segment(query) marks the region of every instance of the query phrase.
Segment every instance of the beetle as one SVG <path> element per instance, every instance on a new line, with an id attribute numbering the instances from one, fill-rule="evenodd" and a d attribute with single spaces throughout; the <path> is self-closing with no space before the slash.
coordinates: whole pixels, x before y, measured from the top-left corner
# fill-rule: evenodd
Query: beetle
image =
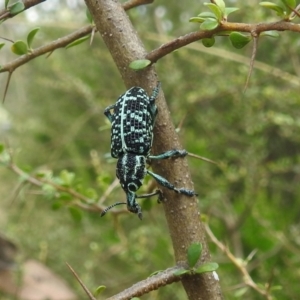
<path id="1" fill-rule="evenodd" d="M 119 97 L 116 103 L 107 107 L 104 112 L 105 116 L 108 118 L 112 125 L 111 130 L 111 156 L 118 159 L 116 169 L 116 175 L 120 182 L 122 188 L 126 194 L 127 202 L 117 202 L 103 210 L 100 216 L 104 216 L 108 210 L 117 205 L 126 204 L 129 211 L 136 214 L 142 220 L 142 213 L 141 208 L 135 198 L 147 198 L 159 193 L 158 192 L 137 197 L 136 193 L 143 183 L 144 177 L 148 174 L 154 178 L 159 184 L 174 191 L 191 197 L 197 195 L 194 191 L 183 188 L 177 188 L 163 177 L 148 170 L 146 167 L 147 162 L 152 160 L 163 159 L 174 157 L 183 157 L 187 155 L 187 151 L 174 149 L 165 152 L 155 156 L 150 155 L 153 141 L 153 131 L 155 120 L 158 110 L 155 101 L 159 93 L 160 85 L 160 81 L 153 90 L 150 98 L 142 87 L 132 87 Z"/>

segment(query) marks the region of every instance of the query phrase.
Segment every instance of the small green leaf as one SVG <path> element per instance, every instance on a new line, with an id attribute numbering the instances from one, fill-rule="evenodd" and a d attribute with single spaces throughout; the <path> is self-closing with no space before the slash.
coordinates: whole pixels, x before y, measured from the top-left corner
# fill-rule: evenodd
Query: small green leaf
<path id="1" fill-rule="evenodd" d="M 5 0 L 5 9 L 7 9 L 8 4 L 10 0 Z"/>
<path id="2" fill-rule="evenodd" d="M 276 11 L 278 16 L 284 17 L 285 15 L 284 9 L 280 6 L 274 3 L 270 2 L 260 2 L 259 5 L 263 6 L 263 7 L 271 9 L 275 11 Z"/>
<path id="3" fill-rule="evenodd" d="M 235 298 L 240 298 L 250 289 L 247 287 L 242 287 L 244 288 L 237 289 L 233 294 Z"/>
<path id="4" fill-rule="evenodd" d="M 195 271 L 195 273 L 201 274 L 202 273 L 211 272 L 217 270 L 218 268 L 219 267 L 217 263 L 213 262 L 209 262 L 209 263 L 202 264 L 202 265 L 198 267 Z"/>
<path id="5" fill-rule="evenodd" d="M 211 38 L 206 38 L 202 39 L 202 43 L 205 47 L 209 47 L 208 48 L 213 46 L 215 43 L 215 38 L 213 37 Z"/>
<path id="6" fill-rule="evenodd" d="M 212 30 L 218 27 L 219 25 L 219 24 L 217 20 L 212 18 L 208 18 L 200 25 L 200 29 L 205 30 Z"/>
<path id="7" fill-rule="evenodd" d="M 146 59 L 140 59 L 142 60 L 138 60 L 132 61 L 129 65 L 129 67 L 134 70 L 140 70 L 145 68 L 150 65 L 151 65 L 151 61 Z"/>
<path id="8" fill-rule="evenodd" d="M 221 21 L 223 18 L 223 13 L 220 7 L 215 4 L 211 3 L 204 3 L 204 5 L 205 5 L 212 11 L 215 16 L 217 20 Z"/>
<path id="9" fill-rule="evenodd" d="M 101 294 L 106 288 L 106 286 L 102 285 L 101 285 L 97 287 L 94 293 L 95 296 L 97 296 Z"/>
<path id="10" fill-rule="evenodd" d="M 181 269 L 179 270 L 178 270 L 173 273 L 175 276 L 179 276 L 190 273 L 190 271 L 189 270 Z"/>
<path id="11" fill-rule="evenodd" d="M 52 199 L 54 198 L 56 194 L 56 190 L 52 185 L 48 184 L 43 184 L 42 188 L 44 195 L 47 199 Z"/>
<path id="12" fill-rule="evenodd" d="M 193 268 L 199 259 L 201 255 L 202 251 L 202 244 L 200 243 L 194 243 L 190 245 L 187 252 L 187 257 L 188 263 L 190 268 Z"/>
<path id="13" fill-rule="evenodd" d="M 51 208 L 53 208 L 51 209 L 55 211 L 60 209 L 64 204 L 64 203 L 60 201 L 56 201 L 52 204 Z"/>
<path id="14" fill-rule="evenodd" d="M 239 8 L 233 7 L 226 7 L 225 10 L 224 16 L 227 18 L 229 15 L 230 14 L 238 10 L 239 10 Z"/>
<path id="15" fill-rule="evenodd" d="M 198 17 L 206 19 L 207 18 L 217 19 L 216 18 L 215 14 L 211 13 L 213 12 L 203 12 L 199 14 Z"/>
<path id="16" fill-rule="evenodd" d="M 283 289 L 283 287 L 279 285 L 274 286 L 276 285 L 272 286 L 271 286 L 270 290 L 272 291 L 281 290 Z"/>
<path id="17" fill-rule="evenodd" d="M 93 18 L 88 8 L 86 8 L 86 16 L 89 22 L 92 23 L 93 23 Z"/>
<path id="18" fill-rule="evenodd" d="M 5 43 L 0 43 L 0 50 L 4 47 Z"/>
<path id="19" fill-rule="evenodd" d="M 222 0 L 214 0 L 214 3 L 219 7 L 220 7 L 221 10 L 224 14 L 225 10 L 225 2 Z"/>
<path id="20" fill-rule="evenodd" d="M 71 186 L 74 181 L 75 177 L 75 173 L 70 172 L 66 170 L 62 170 L 60 173 L 59 177 L 61 181 L 61 184 L 64 186 L 69 186 L 67 187 Z"/>
<path id="21" fill-rule="evenodd" d="M 3 144 L 0 144 L 0 155 L 4 150 L 5 148 Z"/>
<path id="22" fill-rule="evenodd" d="M 295 8 L 296 4 L 296 1 L 294 0 L 281 0 L 286 7 L 290 10 L 292 9 L 290 8 Z"/>
<path id="23" fill-rule="evenodd" d="M 71 215 L 74 221 L 79 222 L 82 220 L 82 212 L 78 209 L 74 207 L 70 207 L 68 208 Z"/>
<path id="24" fill-rule="evenodd" d="M 80 44 L 84 42 L 89 39 L 90 35 L 86 35 L 88 36 L 85 36 L 74 41 L 68 44 L 65 48 L 66 49 L 67 49 Z"/>
<path id="25" fill-rule="evenodd" d="M 23 2 L 17 2 L 13 4 L 8 8 L 10 13 L 13 15 L 15 15 L 21 12 L 25 9 L 25 6 Z"/>
<path id="26" fill-rule="evenodd" d="M 68 193 L 62 192 L 61 192 L 58 198 L 60 201 L 65 202 L 71 201 L 73 198 L 73 196 Z"/>
<path id="27" fill-rule="evenodd" d="M 261 33 L 260 36 L 266 36 L 274 38 L 278 38 L 280 36 L 278 32 L 277 31 L 273 31 L 273 30 L 271 31 L 266 31 Z"/>
<path id="28" fill-rule="evenodd" d="M 26 43 L 20 40 L 18 41 L 16 41 L 11 47 L 11 51 L 16 54 L 19 55 L 27 54 L 28 52 L 28 48 Z"/>
<path id="29" fill-rule="evenodd" d="M 95 199 L 95 201 L 98 197 L 98 195 L 95 189 L 91 188 L 88 188 L 83 191 L 84 195 L 91 199 Z"/>
<path id="30" fill-rule="evenodd" d="M 189 19 L 189 22 L 202 23 L 205 21 L 205 18 L 197 17 L 193 17 Z"/>
<path id="31" fill-rule="evenodd" d="M 242 48 L 249 43 L 252 39 L 252 37 L 251 36 L 247 36 L 242 34 L 238 32 L 234 32 L 230 33 L 229 37 L 232 44 L 235 48 L 240 49 Z"/>
<path id="32" fill-rule="evenodd" d="M 29 32 L 29 34 L 27 36 L 27 40 L 28 48 L 30 49 L 34 38 L 36 34 L 39 30 L 40 28 L 38 27 L 36 28 L 35 28 Z"/>

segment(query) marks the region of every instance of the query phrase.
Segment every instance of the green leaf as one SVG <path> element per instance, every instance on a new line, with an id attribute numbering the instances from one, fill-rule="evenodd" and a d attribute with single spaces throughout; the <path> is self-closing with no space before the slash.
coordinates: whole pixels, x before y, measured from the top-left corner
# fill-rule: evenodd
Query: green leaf
<path id="1" fill-rule="evenodd" d="M 86 16 L 89 22 L 92 23 L 93 23 L 93 18 L 88 8 L 86 8 Z"/>
<path id="2" fill-rule="evenodd" d="M 198 17 L 206 19 L 207 18 L 217 19 L 216 18 L 216 17 L 214 13 L 210 12 L 203 12 L 199 14 Z"/>
<path id="3" fill-rule="evenodd" d="M 134 70 L 140 70 L 145 68 L 150 65 L 151 65 L 151 61 L 146 59 L 140 59 L 142 60 L 138 60 L 132 61 L 129 65 L 129 67 Z"/>
<path id="4" fill-rule="evenodd" d="M 80 44 L 84 42 L 89 39 L 90 35 L 86 35 L 88 36 L 85 36 L 74 41 L 68 44 L 65 48 L 66 49 L 67 49 Z"/>
<path id="5" fill-rule="evenodd" d="M 277 286 L 271 286 L 270 290 L 272 291 L 281 290 L 283 289 L 283 287 L 279 285 L 275 285 Z"/>
<path id="6" fill-rule="evenodd" d="M 204 5 L 205 5 L 212 11 L 215 16 L 217 20 L 221 21 L 223 18 L 223 13 L 220 7 L 212 3 L 204 3 Z"/>
<path id="7" fill-rule="evenodd" d="M 55 197 L 56 191 L 56 190 L 52 185 L 48 184 L 43 184 L 42 187 L 43 192 L 46 198 L 49 199 L 53 199 Z"/>
<path id="8" fill-rule="evenodd" d="M 193 17 L 189 19 L 189 22 L 202 23 L 205 21 L 205 18 L 197 17 Z"/>
<path id="9" fill-rule="evenodd" d="M 250 289 L 247 287 L 242 287 L 244 288 L 237 289 L 233 294 L 235 298 L 240 298 Z"/>
<path id="10" fill-rule="evenodd" d="M 10 0 L 5 0 L 5 9 L 7 9 L 8 4 Z"/>
<path id="11" fill-rule="evenodd" d="M 225 10 L 225 2 L 222 0 L 214 0 L 214 3 L 219 7 L 220 7 L 221 10 L 224 14 Z"/>
<path id="12" fill-rule="evenodd" d="M 211 38 L 206 38 L 202 39 L 202 43 L 205 47 L 209 47 L 208 48 L 213 46 L 215 43 L 215 38 L 213 37 Z"/>
<path id="13" fill-rule="evenodd" d="M 217 20 L 212 18 L 208 18 L 200 25 L 200 29 L 205 30 L 212 30 L 218 27 L 219 25 L 219 24 Z"/>
<path id="14" fill-rule="evenodd" d="M 179 276 L 190 273 L 190 271 L 189 270 L 181 269 L 179 270 L 178 270 L 173 273 L 175 276 Z"/>
<path id="15" fill-rule="evenodd" d="M 261 33 L 260 36 L 266 36 L 274 38 L 278 38 L 280 36 L 278 32 L 277 31 L 273 31 L 273 30 L 271 31 L 266 31 Z"/>
<path id="16" fill-rule="evenodd" d="M 194 243 L 190 245 L 187 252 L 187 257 L 188 263 L 190 268 L 193 268 L 199 259 L 201 255 L 202 251 L 202 244 L 200 243 Z"/>
<path id="17" fill-rule="evenodd" d="M 106 286 L 102 285 L 101 285 L 97 287 L 94 293 L 95 296 L 97 296 L 103 292 L 106 288 Z"/>
<path id="18" fill-rule="evenodd" d="M 91 199 L 92 199 L 96 200 L 98 197 L 98 195 L 95 189 L 91 188 L 88 188 L 83 191 L 84 195 Z"/>
<path id="19" fill-rule="evenodd" d="M 0 155 L 4 150 L 5 148 L 3 144 L 0 144 Z"/>
<path id="20" fill-rule="evenodd" d="M 71 186 L 74 181 L 75 177 L 75 173 L 70 172 L 66 170 L 62 170 L 60 173 L 59 177 L 61 181 L 61 184 L 64 186 L 69 186 L 67 187 Z"/>
<path id="21" fill-rule="evenodd" d="M 53 208 L 51 209 L 55 211 L 58 210 L 63 206 L 64 206 L 64 203 L 60 201 L 56 201 L 52 204 L 51 208 Z"/>
<path id="22" fill-rule="evenodd" d="M 276 11 L 278 16 L 284 17 L 285 15 L 284 9 L 280 6 L 274 3 L 270 2 L 260 2 L 259 5 L 263 6 L 263 7 L 271 9 L 275 11 Z"/>
<path id="23" fill-rule="evenodd" d="M 73 196 L 68 193 L 62 192 L 61 192 L 58 199 L 63 203 L 64 202 L 68 202 L 72 200 L 73 198 Z"/>
<path id="24" fill-rule="evenodd" d="M 34 38 L 36 34 L 40 29 L 38 26 L 37 28 L 35 28 L 32 30 L 31 30 L 27 36 L 27 42 L 28 48 L 31 48 L 32 43 Z"/>
<path id="25" fill-rule="evenodd" d="M 202 273 L 211 272 L 217 270 L 218 268 L 219 267 L 217 263 L 213 262 L 209 262 L 209 263 L 202 264 L 202 265 L 198 267 L 195 271 L 195 273 L 201 274 Z"/>
<path id="26" fill-rule="evenodd" d="M 238 32 L 234 32 L 230 33 L 229 37 L 232 44 L 235 48 L 240 49 L 242 48 L 249 43 L 252 39 L 252 37 L 251 36 L 247 36 L 242 34 Z"/>
<path id="27" fill-rule="evenodd" d="M 16 54 L 19 55 L 27 54 L 28 52 L 28 48 L 26 43 L 20 40 L 18 41 L 16 41 L 11 47 L 11 51 Z"/>
<path id="28" fill-rule="evenodd" d="M 0 50 L 4 47 L 5 43 L 0 43 Z"/>
<path id="29" fill-rule="evenodd" d="M 74 221 L 79 222 L 82 220 L 82 212 L 78 209 L 74 207 L 70 207 L 68 208 L 71 215 Z"/>
<path id="30" fill-rule="evenodd" d="M 281 0 L 286 7 L 290 10 L 292 9 L 290 8 L 295 8 L 296 6 L 296 1 L 294 0 Z"/>
<path id="31" fill-rule="evenodd" d="M 25 6 L 23 2 L 17 2 L 13 4 L 8 8 L 10 13 L 13 15 L 15 15 L 21 12 L 25 9 Z"/>
<path id="32" fill-rule="evenodd" d="M 238 10 L 239 10 L 239 8 L 233 7 L 226 7 L 225 10 L 224 17 L 226 17 L 226 19 L 229 15 L 230 14 Z"/>

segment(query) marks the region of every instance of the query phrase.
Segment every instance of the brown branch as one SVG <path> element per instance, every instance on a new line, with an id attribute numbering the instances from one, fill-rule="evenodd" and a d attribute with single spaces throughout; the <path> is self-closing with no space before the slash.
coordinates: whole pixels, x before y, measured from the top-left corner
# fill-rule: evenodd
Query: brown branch
<path id="1" fill-rule="evenodd" d="M 146 57 L 148 59 L 153 63 L 157 62 L 161 58 L 174 51 L 175 50 L 185 46 L 196 41 L 200 40 L 204 38 L 210 38 L 225 31 L 233 31 L 254 33 L 258 35 L 263 32 L 272 30 L 279 31 L 284 31 L 286 30 L 294 32 L 300 32 L 300 24 L 296 24 L 284 21 L 278 21 L 280 22 L 266 23 L 255 24 L 235 23 L 225 22 L 215 29 L 210 31 L 200 31 L 192 32 L 183 36 L 177 38 L 163 45 L 147 54 Z"/>
<path id="2" fill-rule="evenodd" d="M 59 48 L 62 48 L 66 46 L 72 42 L 91 33 L 93 29 L 93 25 L 88 25 L 64 37 L 58 39 L 48 44 L 32 50 L 30 53 L 23 55 L 16 59 L 6 64 L 1 66 L 0 72 L 7 72 L 7 71 L 11 73 L 17 68 L 31 60 L 46 53 L 51 52 Z"/>
<path id="3" fill-rule="evenodd" d="M 11 152 L 9 154 L 10 158 L 6 165 L 8 169 L 9 169 L 19 176 L 25 181 L 35 186 L 41 187 L 46 184 L 51 185 L 56 191 L 61 192 L 67 193 L 72 196 L 75 200 L 67 204 L 70 206 L 76 206 L 83 210 L 91 212 L 101 213 L 105 208 L 101 203 L 96 203 L 91 199 L 71 188 L 60 185 L 50 180 L 38 177 L 33 176 L 25 172 L 16 165 L 13 161 Z M 110 212 L 114 215 L 117 216 L 120 214 L 128 213 L 128 211 L 124 209 L 116 210 Z M 115 181 L 111 184 L 111 189 L 109 189 L 109 194 L 115 185 Z M 105 193 L 106 197 L 108 196 L 108 193 Z"/>
<path id="4" fill-rule="evenodd" d="M 93 35 L 95 31 L 95 27 L 93 25 L 89 25 L 82 28 L 68 35 L 58 39 L 48 44 L 32 50 L 30 53 L 23 55 L 16 59 L 2 66 L 1 64 L 0 73 L 5 72 L 9 72 L 12 74 L 15 69 L 23 65 L 33 59 L 44 54 L 49 53 L 51 54 L 56 49 L 65 47 L 72 42 L 76 40 L 89 34 L 92 34 L 91 42 L 93 39 Z M 152 3 L 155 0 L 129 0 L 123 4 L 124 10 L 128 10 L 134 7 L 141 5 Z M 38 4 L 45 0 L 23 0 L 26 9 Z M 4 10 L 0 11 L 0 21 L 1 19 L 1 14 L 7 13 L 8 10 Z"/>
<path id="5" fill-rule="evenodd" d="M 174 272 L 182 268 L 182 267 L 177 266 L 165 270 L 157 274 L 135 284 L 131 287 L 111 297 L 106 299 L 107 300 L 128 300 L 134 297 L 138 297 L 150 292 L 158 289 L 161 287 L 171 283 L 180 281 L 182 277 L 178 276 L 174 276 Z"/>
<path id="6" fill-rule="evenodd" d="M 241 259 L 236 258 L 226 246 L 218 240 L 211 230 L 209 226 L 205 223 L 205 228 L 207 233 L 211 240 L 229 259 L 237 268 L 241 273 L 243 276 L 243 280 L 245 284 L 246 285 L 250 287 L 262 295 L 268 300 L 272 300 L 273 299 L 268 290 L 264 290 L 262 289 L 254 282 L 246 268 L 246 261 L 241 261 Z"/>
<path id="7" fill-rule="evenodd" d="M 41 3 L 45 1 L 46 0 L 23 0 L 23 5 L 24 3 L 25 9 L 24 7 L 25 10 L 31 7 Z M 11 14 L 9 10 L 10 9 L 4 9 L 0 10 L 0 20 L 1 20 L 13 17 L 15 16 L 15 14 Z"/>
<path id="8" fill-rule="evenodd" d="M 129 0 L 122 4 L 122 5 L 125 11 L 138 6 L 149 4 L 154 2 L 154 0 Z"/>
<path id="9" fill-rule="evenodd" d="M 97 300 L 93 295 L 88 289 L 77 274 L 73 268 L 66 262 L 66 264 L 72 273 L 80 284 L 86 293 L 88 297 L 92 300 Z"/>

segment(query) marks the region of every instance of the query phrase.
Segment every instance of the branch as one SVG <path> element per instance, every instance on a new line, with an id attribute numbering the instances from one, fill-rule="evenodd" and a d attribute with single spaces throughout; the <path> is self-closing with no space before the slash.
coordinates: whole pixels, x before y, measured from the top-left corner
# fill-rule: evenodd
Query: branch
<path id="1" fill-rule="evenodd" d="M 58 39 L 48 44 L 32 50 L 31 53 L 23 55 L 16 59 L 6 64 L 1 66 L 0 73 L 3 72 L 9 72 L 11 73 L 17 68 L 31 60 L 37 57 L 47 53 L 52 52 L 58 48 L 62 48 L 66 46 L 72 42 L 91 33 L 93 29 L 93 25 L 88 25 L 64 37 Z"/>
<path id="2" fill-rule="evenodd" d="M 182 268 L 178 266 L 177 266 L 165 270 L 157 274 L 135 284 L 131 287 L 125 290 L 118 294 L 106 299 L 107 300 L 128 300 L 134 297 L 136 297 L 141 296 L 154 290 L 156 290 L 165 285 L 180 281 L 182 277 L 178 276 L 174 276 L 174 272 Z"/>
<path id="3" fill-rule="evenodd" d="M 262 289 L 254 282 L 246 268 L 246 265 L 244 261 L 242 261 L 234 256 L 231 252 L 224 244 L 219 241 L 213 233 L 210 228 L 207 224 L 205 224 L 205 228 L 208 235 L 212 241 L 221 251 L 225 253 L 225 254 L 229 259 L 237 268 L 241 273 L 243 276 L 244 283 L 262 295 L 268 300 L 272 300 L 273 299 L 268 290 L 264 290 Z"/>
<path id="4" fill-rule="evenodd" d="M 158 48 L 152 51 L 146 55 L 146 59 L 148 59 L 153 63 L 157 62 L 161 58 L 174 51 L 175 50 L 185 46 L 196 41 L 206 38 L 210 38 L 225 31 L 232 31 L 247 32 L 259 36 L 260 33 L 273 30 L 278 31 L 284 31 L 286 30 L 294 32 L 300 32 L 300 24 L 296 24 L 284 21 L 278 21 L 280 22 L 254 24 L 236 23 L 225 22 L 215 29 L 210 31 L 199 31 L 193 32 L 177 38 L 167 43 L 162 45 Z"/>
<path id="5" fill-rule="evenodd" d="M 25 7 L 24 10 L 25 10 L 31 7 L 41 3 L 45 1 L 46 0 L 23 0 L 23 3 Z M 11 18 L 17 15 L 15 14 L 11 14 L 9 10 L 10 9 L 3 9 L 1 10 L 0 11 L 0 21 L 4 19 Z"/>
<path id="6" fill-rule="evenodd" d="M 152 3 L 155 1 L 153 0 L 129 0 L 121 5 L 123 6 L 123 7 L 125 11 L 126 11 L 132 8 L 143 5 Z"/>
<path id="7" fill-rule="evenodd" d="M 46 184 L 50 185 L 57 191 L 66 193 L 72 196 L 75 200 L 68 203 L 69 206 L 76 206 L 83 210 L 91 212 L 101 213 L 105 208 L 100 201 L 95 203 L 94 200 L 89 198 L 73 189 L 72 188 L 60 185 L 48 179 L 33 176 L 25 172 L 16 165 L 13 160 L 11 153 L 8 153 L 9 157 L 9 161 L 5 163 L 6 167 L 22 178 L 24 181 L 29 183 L 35 186 L 41 187 Z M 101 197 L 102 201 L 105 201 L 105 199 L 111 192 L 117 183 L 114 181 L 108 188 L 108 192 L 106 192 L 104 197 Z M 115 210 L 110 213 L 116 216 L 120 214 L 128 213 L 128 211 L 124 209 Z M 16 190 L 18 191 L 21 189 L 19 188 Z"/>

